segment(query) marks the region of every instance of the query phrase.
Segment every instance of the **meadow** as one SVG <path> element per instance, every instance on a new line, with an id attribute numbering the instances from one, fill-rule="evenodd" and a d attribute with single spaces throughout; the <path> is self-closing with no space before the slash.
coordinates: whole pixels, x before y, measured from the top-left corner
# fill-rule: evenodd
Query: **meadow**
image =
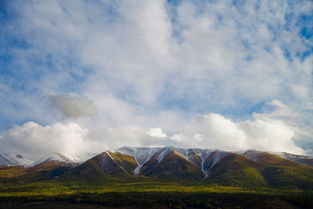
<path id="1" fill-rule="evenodd" d="M 35 209 L 46 208 L 83 208 L 177 208 L 218 208 L 222 209 L 233 208 L 241 209 L 248 208 L 284 208 L 289 209 L 302 208 L 306 209 L 313 208 L 313 192 L 307 191 L 286 189 L 254 188 L 245 188 L 228 186 L 224 186 L 187 182 L 161 181 L 150 179 L 143 179 L 138 181 L 112 182 L 105 184 L 92 184 L 85 182 L 47 181 L 26 184 L 22 183 L 10 184 L 1 184 L 0 193 L 0 208 L 12 209 L 27 208 Z"/>

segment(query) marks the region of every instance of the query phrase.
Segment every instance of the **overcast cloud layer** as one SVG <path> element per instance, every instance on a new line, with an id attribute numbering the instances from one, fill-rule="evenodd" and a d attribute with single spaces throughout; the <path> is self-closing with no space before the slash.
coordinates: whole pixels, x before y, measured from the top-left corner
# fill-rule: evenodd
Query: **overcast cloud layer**
<path id="1" fill-rule="evenodd" d="M 313 142 L 312 126 L 313 122 L 312 84 L 313 54 L 313 2 L 308 0 L 217 1 L 129 0 L 117 1 L 111 0 L 95 1 L 63 0 L 49 1 L 4 1 L 0 5 L 0 145 L 0 152 L 20 152 L 35 158 L 57 151 L 75 155 L 84 155 L 122 146 L 158 146 L 169 145 L 185 147 L 217 148 L 231 150 L 254 149 L 273 151 L 284 151 L 303 154 L 312 152 Z"/>

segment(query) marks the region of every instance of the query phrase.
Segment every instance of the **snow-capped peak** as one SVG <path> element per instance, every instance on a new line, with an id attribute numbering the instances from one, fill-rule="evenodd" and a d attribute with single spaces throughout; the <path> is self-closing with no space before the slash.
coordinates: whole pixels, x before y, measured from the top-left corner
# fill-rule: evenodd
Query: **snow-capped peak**
<path id="1" fill-rule="evenodd" d="M 31 167 L 46 162 L 54 162 L 71 163 L 75 163 L 79 162 L 79 159 L 76 157 L 68 155 L 61 153 L 51 153 L 50 155 L 33 163 L 30 165 Z"/>
<path id="2" fill-rule="evenodd" d="M 172 151 L 189 161 L 193 163 L 193 155 L 198 155 L 201 159 L 201 164 L 203 165 L 204 160 L 213 152 L 216 150 L 204 149 L 180 148 L 172 147 L 173 146 L 159 147 L 125 147 L 127 146 L 114 150 L 114 151 L 134 157 L 137 162 L 137 166 L 138 165 L 134 171 L 134 174 L 138 175 L 140 171 L 140 169 L 151 157 L 155 156 L 155 158 L 158 162 L 159 164 L 164 158 L 164 157 Z"/>
<path id="3" fill-rule="evenodd" d="M 145 147 L 129 147 L 123 146 L 125 147 L 120 148 L 114 151 L 120 152 L 120 153 L 132 156 L 136 160 L 137 164 L 137 166 L 134 171 L 134 174 L 137 175 L 139 174 L 140 169 L 144 163 L 148 161 L 151 157 L 154 154 L 162 148 L 156 147 L 151 147 L 153 148 Z"/>
<path id="4" fill-rule="evenodd" d="M 0 166 L 25 166 L 30 164 L 34 161 L 28 160 L 30 159 L 25 158 L 20 154 L 0 154 Z"/>
<path id="5" fill-rule="evenodd" d="M 164 147 L 123 147 L 113 151 L 132 156 L 137 162 L 137 166 L 134 171 L 134 174 L 139 175 L 141 167 L 152 158 L 157 160 L 159 164 L 171 151 L 177 154 L 186 159 L 195 165 L 200 167 L 203 173 L 207 176 L 211 169 L 215 167 L 222 159 L 232 153 L 244 156 L 254 161 L 258 160 L 258 156 L 265 152 L 251 149 L 247 150 L 237 151 L 225 151 L 214 149 L 187 148 L 180 148 L 169 146 Z M 267 152 L 267 153 L 276 155 L 292 161 L 313 167 L 313 157 L 309 156 L 304 156 L 296 155 L 288 153 L 275 153 Z"/>
<path id="6" fill-rule="evenodd" d="M 155 153 L 161 149 L 160 147 L 123 147 L 115 151 L 119 152 L 123 154 L 129 155 L 133 157 L 134 157 L 138 164 L 138 165 L 142 165 L 143 164 Z"/>

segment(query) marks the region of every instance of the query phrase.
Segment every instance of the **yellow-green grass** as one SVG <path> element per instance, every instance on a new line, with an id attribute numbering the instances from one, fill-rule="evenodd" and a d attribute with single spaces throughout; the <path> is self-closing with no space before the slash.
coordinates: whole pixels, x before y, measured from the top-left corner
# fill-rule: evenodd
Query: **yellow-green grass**
<path id="1" fill-rule="evenodd" d="M 25 196 L 49 196 L 67 194 L 92 193 L 102 193 L 121 192 L 119 193 L 128 192 L 173 192 L 196 193 L 247 193 L 270 194 L 274 194 L 288 192 L 301 192 L 301 190 L 279 190 L 264 188 L 256 188 L 252 189 L 228 186 L 210 185 L 183 185 L 173 182 L 158 182 L 152 181 L 134 182 L 114 183 L 110 183 L 106 185 L 91 185 L 87 183 L 79 182 L 68 182 L 46 181 L 20 185 L 1 185 L 0 192 L 0 197 Z"/>

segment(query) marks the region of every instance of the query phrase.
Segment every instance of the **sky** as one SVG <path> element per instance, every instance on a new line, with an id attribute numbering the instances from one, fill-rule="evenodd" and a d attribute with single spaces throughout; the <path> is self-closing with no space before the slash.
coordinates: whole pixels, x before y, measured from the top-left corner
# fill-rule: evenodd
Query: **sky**
<path id="1" fill-rule="evenodd" d="M 289 152 L 299 154 L 313 154 L 313 9 L 313 0 L 248 0 L 87 0 L 15 0 L 0 0 L 0 153 L 20 153 L 35 159 L 54 152 L 61 152 L 69 155 L 82 156 L 124 146 L 169 146 L 235 150 L 255 149 L 276 152 Z"/>

